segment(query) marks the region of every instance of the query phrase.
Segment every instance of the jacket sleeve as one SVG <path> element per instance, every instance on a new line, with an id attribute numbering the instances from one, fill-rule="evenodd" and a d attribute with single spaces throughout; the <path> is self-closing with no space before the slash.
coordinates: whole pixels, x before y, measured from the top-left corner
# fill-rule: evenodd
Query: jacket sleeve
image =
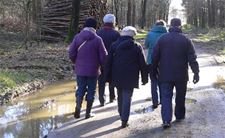
<path id="1" fill-rule="evenodd" d="M 148 69 L 147 64 L 145 60 L 144 50 L 143 50 L 142 46 L 138 45 L 139 49 L 139 55 L 138 53 L 139 58 L 138 56 L 139 60 L 139 64 L 141 73 L 142 83 L 144 84 L 148 82 Z"/>
<path id="2" fill-rule="evenodd" d="M 152 77 L 157 78 L 158 71 L 158 67 L 160 58 L 160 41 L 158 40 L 154 48 L 153 47 L 152 61 L 152 67 L 151 71 Z"/>
<path id="3" fill-rule="evenodd" d="M 144 44 L 145 48 L 147 48 L 148 49 L 150 45 L 149 44 L 149 33 L 148 33 L 145 39 L 145 43 Z"/>
<path id="4" fill-rule="evenodd" d="M 98 51 L 99 55 L 100 64 L 102 67 L 105 63 L 106 59 L 106 57 L 108 54 L 103 42 L 103 40 L 99 37 L 100 38 L 99 41 Z"/>
<path id="5" fill-rule="evenodd" d="M 198 74 L 199 72 L 199 67 L 198 63 L 196 59 L 197 59 L 197 56 L 195 52 L 194 46 L 191 40 L 189 38 L 188 41 L 188 56 L 187 54 L 188 58 L 188 62 L 194 74 Z"/>
<path id="6" fill-rule="evenodd" d="M 104 71 L 104 78 L 105 82 L 111 82 L 112 80 L 112 65 L 113 59 L 114 49 L 114 45 L 112 45 L 109 50 L 109 51 L 106 61 Z"/>
<path id="7" fill-rule="evenodd" d="M 74 64 L 76 59 L 77 53 L 77 46 L 78 48 L 77 41 L 77 36 L 75 36 L 71 44 L 70 45 L 68 53 L 69 55 L 70 60 L 71 60 Z"/>

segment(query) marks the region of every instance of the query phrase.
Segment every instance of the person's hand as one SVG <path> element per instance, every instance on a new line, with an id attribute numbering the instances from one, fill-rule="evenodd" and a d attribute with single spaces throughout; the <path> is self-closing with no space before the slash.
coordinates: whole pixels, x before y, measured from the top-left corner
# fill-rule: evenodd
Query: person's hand
<path id="1" fill-rule="evenodd" d="M 193 79 L 193 83 L 196 84 L 199 80 L 199 74 L 194 74 Z"/>

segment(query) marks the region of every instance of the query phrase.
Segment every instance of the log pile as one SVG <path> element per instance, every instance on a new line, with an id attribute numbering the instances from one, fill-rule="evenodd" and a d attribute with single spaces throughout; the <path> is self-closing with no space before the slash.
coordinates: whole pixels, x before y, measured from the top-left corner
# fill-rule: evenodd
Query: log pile
<path id="1" fill-rule="evenodd" d="M 41 38 L 48 41 L 60 41 L 66 38 L 68 31 L 70 23 L 72 8 L 72 0 L 49 0 L 45 6 L 43 10 L 41 20 L 40 18 L 39 24 L 41 28 Z M 106 8 L 106 4 L 107 0 L 81 0 L 80 13 L 80 14 L 79 28 L 82 28 L 85 20 L 86 18 L 91 16 L 96 18 L 99 23 L 99 26 L 102 22 L 102 19 L 107 10 Z"/>

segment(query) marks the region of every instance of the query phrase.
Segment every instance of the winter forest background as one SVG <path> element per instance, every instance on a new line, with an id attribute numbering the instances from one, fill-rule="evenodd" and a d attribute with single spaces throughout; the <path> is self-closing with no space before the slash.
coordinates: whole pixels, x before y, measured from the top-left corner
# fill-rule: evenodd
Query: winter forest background
<path id="1" fill-rule="evenodd" d="M 221 28 L 225 27 L 225 0 L 0 0 L 0 26 L 8 31 L 18 32 L 22 32 L 25 37 L 25 44 L 31 37 L 40 38 L 51 41 L 56 41 L 66 39 L 72 28 L 72 36 L 78 31 L 82 28 L 82 24 L 88 16 L 95 16 L 101 24 L 102 18 L 105 13 L 114 13 L 117 18 L 117 24 L 119 28 L 126 25 L 131 25 L 143 29 L 147 29 L 153 25 L 157 19 L 163 19 L 168 22 L 168 19 L 172 17 L 181 17 L 183 22 L 196 27 L 207 28 Z"/>

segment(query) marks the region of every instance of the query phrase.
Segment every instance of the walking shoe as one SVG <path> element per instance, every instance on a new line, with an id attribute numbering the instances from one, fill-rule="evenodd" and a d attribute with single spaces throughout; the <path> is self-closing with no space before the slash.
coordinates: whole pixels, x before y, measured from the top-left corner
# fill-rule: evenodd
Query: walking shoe
<path id="1" fill-rule="evenodd" d="M 110 103 L 113 103 L 115 100 L 116 99 L 110 99 Z"/>
<path id="2" fill-rule="evenodd" d="M 158 104 L 153 104 L 152 107 L 154 109 L 156 109 L 158 106 Z"/>
<path id="3" fill-rule="evenodd" d="M 178 122 L 180 122 L 184 120 L 185 118 L 184 116 L 183 118 L 179 118 L 179 120 L 177 117 L 175 121 Z"/>
<path id="4" fill-rule="evenodd" d="M 101 107 L 105 106 L 105 103 L 100 103 L 100 107 Z"/>
<path id="5" fill-rule="evenodd" d="M 125 128 L 129 126 L 130 125 L 126 122 L 128 121 L 122 121 L 122 123 L 121 128 Z"/>
<path id="6" fill-rule="evenodd" d="M 74 118 L 80 118 L 80 111 L 78 110 L 77 109 L 74 113 Z"/>
<path id="7" fill-rule="evenodd" d="M 163 128 L 166 129 L 171 127 L 171 124 L 167 122 L 164 122 L 163 124 Z"/>
<path id="8" fill-rule="evenodd" d="M 91 113 L 85 115 L 85 119 L 91 118 L 95 116 L 95 114 Z"/>

